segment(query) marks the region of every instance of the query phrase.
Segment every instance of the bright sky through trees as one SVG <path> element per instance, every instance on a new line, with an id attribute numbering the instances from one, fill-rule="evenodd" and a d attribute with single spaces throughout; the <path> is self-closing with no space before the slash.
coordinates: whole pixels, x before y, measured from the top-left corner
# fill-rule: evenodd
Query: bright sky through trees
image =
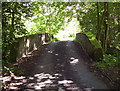
<path id="1" fill-rule="evenodd" d="M 58 34 L 55 35 L 55 37 L 59 38 L 61 40 L 73 40 L 75 37 L 77 32 L 78 33 L 81 31 L 79 23 L 76 18 L 72 18 L 72 19 L 69 23 L 65 23 L 64 26 L 64 30 L 59 31 Z M 67 19 L 67 18 L 66 17 L 66 19 Z"/>
<path id="2" fill-rule="evenodd" d="M 82 31 L 80 27 L 79 21 L 75 18 L 71 18 L 73 19 L 68 23 L 67 21 L 64 25 L 64 29 L 59 31 L 56 35 L 53 36 L 56 37 L 60 40 L 73 40 L 75 37 L 77 32 L 78 33 Z M 30 22 L 29 20 L 26 20 L 25 24 L 28 31 L 29 32 L 31 32 L 33 28 L 37 30 L 37 28 L 34 22 Z M 65 22 L 67 19 L 66 17 Z"/>

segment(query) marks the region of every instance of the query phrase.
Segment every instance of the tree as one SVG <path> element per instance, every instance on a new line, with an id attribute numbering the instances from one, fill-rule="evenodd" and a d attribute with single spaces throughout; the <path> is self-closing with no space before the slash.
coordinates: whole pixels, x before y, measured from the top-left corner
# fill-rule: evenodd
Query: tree
<path id="1" fill-rule="evenodd" d="M 2 31 L 3 29 L 2 35 L 3 45 L 2 43 L 3 51 L 3 60 L 9 59 L 10 61 L 9 57 L 12 55 L 13 57 L 13 50 L 15 46 L 14 44 L 16 39 L 16 35 L 26 34 L 27 32 L 25 28 L 24 27 L 24 23 L 23 18 L 27 18 L 31 16 L 32 14 L 32 12 L 30 10 L 30 4 L 26 2 L 22 3 L 24 2 L 3 2 L 2 5 Z"/>
<path id="2" fill-rule="evenodd" d="M 104 17 L 105 15 L 104 22 L 104 28 L 105 32 L 104 37 L 104 49 L 106 52 L 107 48 L 108 42 L 107 44 L 108 40 L 108 19 L 109 15 L 108 10 L 108 2 L 105 2 L 104 5 L 104 15 L 105 13 Z"/>
<path id="3" fill-rule="evenodd" d="M 37 30 L 35 29 L 32 31 L 36 33 L 44 32 L 54 34 L 58 33 L 58 31 L 62 29 L 64 25 L 65 19 L 67 16 L 69 19 L 70 20 L 73 13 L 74 12 L 70 12 L 67 7 L 71 5 L 67 2 L 55 2 L 51 3 L 43 2 L 33 2 L 32 5 L 33 6 L 32 9 L 35 13 L 34 12 L 34 16 L 37 16 L 32 20 L 30 21 L 34 21 L 34 22 L 36 25 Z"/>
<path id="4" fill-rule="evenodd" d="M 99 8 L 99 2 L 96 2 L 97 8 L 97 27 L 96 31 L 97 29 L 96 34 L 96 38 L 99 42 L 100 38 L 100 29 L 101 31 L 100 26 L 100 21 Z"/>

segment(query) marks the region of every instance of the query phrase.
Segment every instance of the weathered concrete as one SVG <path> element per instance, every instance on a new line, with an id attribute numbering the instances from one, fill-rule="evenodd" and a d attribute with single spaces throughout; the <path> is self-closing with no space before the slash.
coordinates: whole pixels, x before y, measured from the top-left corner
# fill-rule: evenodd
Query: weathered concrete
<path id="1" fill-rule="evenodd" d="M 81 45 L 82 46 L 89 56 L 93 58 L 94 50 L 93 46 L 90 41 L 86 35 L 82 33 L 78 33 L 77 35 L 76 33 L 76 39 Z"/>
<path id="2" fill-rule="evenodd" d="M 16 47 L 17 47 L 17 48 L 16 52 L 17 50 L 16 54 L 17 52 L 16 59 L 17 60 L 23 56 L 24 56 L 33 51 L 34 50 L 36 50 L 42 47 L 42 45 L 49 42 L 52 37 L 53 36 L 47 33 L 42 33 L 40 34 L 36 34 L 23 37 L 16 39 L 18 40 L 17 43 L 18 43 Z"/>
<path id="3" fill-rule="evenodd" d="M 102 57 L 103 59 L 103 52 L 101 48 L 95 48 L 92 44 L 87 36 L 83 33 L 79 33 L 77 34 L 76 35 L 76 39 L 81 45 L 87 54 L 94 60 L 99 61 Z"/>

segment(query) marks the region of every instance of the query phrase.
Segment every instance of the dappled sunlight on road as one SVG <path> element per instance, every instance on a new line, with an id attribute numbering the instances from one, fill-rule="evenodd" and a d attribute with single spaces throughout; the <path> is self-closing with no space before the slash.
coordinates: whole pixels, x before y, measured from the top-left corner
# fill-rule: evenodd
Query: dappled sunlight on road
<path id="1" fill-rule="evenodd" d="M 14 76 L 6 78 L 8 77 L 5 77 L 3 78 L 3 82 L 6 83 L 10 82 L 9 86 L 4 86 L 4 89 L 18 90 L 23 89 L 35 91 L 33 90 L 43 90 L 47 89 L 48 90 L 52 89 L 52 91 L 57 91 L 55 90 L 60 91 L 64 90 L 63 91 L 69 90 L 71 91 L 75 91 L 79 89 L 80 89 L 72 80 L 68 79 L 67 80 L 64 76 L 63 78 L 63 75 L 58 73 L 54 74 L 44 73 L 39 73 L 41 74 L 36 74 L 30 77 L 20 76 L 21 77 Z"/>
<path id="2" fill-rule="evenodd" d="M 48 53 L 53 53 L 53 51 L 48 51 Z"/>
<path id="3" fill-rule="evenodd" d="M 10 89 L 14 90 L 29 91 L 91 91 L 91 89 L 98 88 L 101 86 L 103 86 L 103 88 L 106 88 L 104 84 L 98 79 L 97 78 L 93 73 L 89 72 L 89 71 L 85 64 L 87 59 L 87 55 L 83 52 L 81 46 L 79 50 L 77 49 L 72 41 L 58 41 L 56 42 L 52 42 L 48 45 L 44 47 L 44 48 L 41 52 L 37 58 L 30 60 L 32 61 L 27 61 L 25 66 L 24 64 L 24 66 L 27 70 L 26 69 L 26 74 L 23 76 L 18 77 L 18 76 L 7 77 L 3 77 L 3 79 L 4 85 L 3 83 L 4 89 L 10 90 Z M 80 49 L 81 51 L 81 55 L 79 52 Z M 84 55 L 86 58 L 83 57 Z M 98 80 L 97 81 L 97 82 L 94 81 Z M 7 85 L 4 84 L 7 83 Z M 82 59 L 84 58 L 84 60 Z M 92 79 L 89 79 L 90 78 Z M 92 88 L 93 87 L 95 88 Z"/>

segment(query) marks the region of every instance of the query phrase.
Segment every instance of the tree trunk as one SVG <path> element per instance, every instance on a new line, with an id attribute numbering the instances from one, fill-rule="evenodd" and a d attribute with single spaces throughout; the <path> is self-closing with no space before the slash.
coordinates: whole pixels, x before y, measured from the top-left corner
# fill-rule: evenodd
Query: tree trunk
<path id="1" fill-rule="evenodd" d="M 10 36 L 10 40 L 13 40 L 14 36 L 15 38 L 14 31 L 15 31 L 14 26 L 15 28 L 14 24 L 15 12 L 16 7 L 14 6 L 16 6 L 14 2 L 13 4 L 12 10 L 11 13 L 11 17 L 12 15 L 11 20 L 11 25 Z"/>
<path id="2" fill-rule="evenodd" d="M 118 30 L 120 33 L 120 16 L 118 14 Z"/>
<path id="3" fill-rule="evenodd" d="M 14 33 L 15 29 L 14 27 L 15 27 L 14 23 L 16 22 L 14 21 L 15 15 L 15 9 L 17 7 L 15 7 L 13 2 L 13 7 L 11 13 L 11 17 L 12 15 L 11 20 L 11 24 L 10 37 L 10 42 L 11 42 L 9 46 L 10 46 L 10 53 L 9 58 L 11 62 L 15 61 L 14 57 L 15 58 L 14 50 L 13 45 L 14 47 L 14 41 L 15 37 Z M 13 59 L 14 59 L 14 60 L 13 61 Z"/>
<path id="4" fill-rule="evenodd" d="M 105 2 L 104 5 L 104 13 L 105 11 L 104 15 L 105 13 L 104 23 L 104 27 L 105 31 L 104 36 L 104 51 L 108 50 L 107 49 L 108 42 L 107 44 L 108 40 L 108 19 L 109 15 L 108 10 L 108 2 Z"/>
<path id="5" fill-rule="evenodd" d="M 100 40 L 100 29 L 101 31 L 100 26 L 100 21 L 99 8 L 99 2 L 96 3 L 97 7 L 97 25 L 96 38 L 98 40 Z"/>

